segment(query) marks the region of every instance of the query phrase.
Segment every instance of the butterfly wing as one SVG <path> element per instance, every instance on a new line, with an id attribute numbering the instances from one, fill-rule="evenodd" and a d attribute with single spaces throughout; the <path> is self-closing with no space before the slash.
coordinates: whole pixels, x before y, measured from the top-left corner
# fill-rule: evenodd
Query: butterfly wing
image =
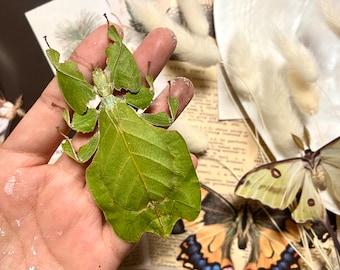
<path id="1" fill-rule="evenodd" d="M 236 194 L 245 198 L 249 198 L 260 201 L 264 204 L 274 208 L 284 209 L 291 205 L 302 187 L 306 172 L 307 173 L 304 167 L 303 162 L 300 158 L 294 158 L 262 165 L 252 170 L 242 177 L 236 187 L 235 192 Z"/>
<path id="2" fill-rule="evenodd" d="M 202 184 L 202 192 L 206 194 L 202 200 L 201 209 L 204 214 L 202 219 L 204 226 L 197 232 L 197 236 L 205 249 L 205 254 L 209 254 L 209 258 L 213 261 L 219 261 L 222 266 L 232 266 L 231 251 L 232 244 L 236 236 L 236 229 L 233 225 L 237 215 L 237 210 L 231 203 L 218 193 L 206 186 Z"/>
<path id="3" fill-rule="evenodd" d="M 300 269 L 299 262 L 299 256 L 295 249 L 290 245 L 287 245 L 285 249 L 281 252 L 280 257 L 276 262 L 275 264 L 271 264 L 270 267 L 261 267 L 257 269 L 259 270 L 266 270 L 289 269 L 299 270 Z"/>
<path id="4" fill-rule="evenodd" d="M 200 216 L 196 221 L 187 223 L 185 228 L 194 230 L 194 234 L 189 235 L 181 244 L 181 251 L 176 260 L 182 261 L 184 267 L 190 269 L 229 269 L 228 267 L 239 269 L 258 269 L 258 267 L 268 267 L 280 259 L 280 252 L 285 249 L 287 242 L 287 233 L 285 237 L 279 231 L 286 231 L 286 222 L 290 215 L 289 211 L 282 211 L 266 208 L 266 211 L 253 201 L 243 200 L 240 202 L 231 203 L 222 196 L 206 186 L 202 185 L 202 203 Z M 232 251 L 234 243 L 237 243 L 240 250 L 250 248 L 249 252 L 248 262 L 233 262 L 232 257 Z M 275 219 L 275 225 L 272 223 Z"/>

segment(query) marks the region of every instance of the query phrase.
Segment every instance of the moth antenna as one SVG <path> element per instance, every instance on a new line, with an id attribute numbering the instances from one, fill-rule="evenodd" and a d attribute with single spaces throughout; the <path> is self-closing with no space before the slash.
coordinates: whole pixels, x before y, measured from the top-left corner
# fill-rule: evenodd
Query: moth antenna
<path id="1" fill-rule="evenodd" d="M 295 144 L 296 144 L 299 149 L 304 151 L 305 149 L 303 141 L 297 136 L 295 134 L 291 134 L 292 136 L 292 138 Z"/>
<path id="2" fill-rule="evenodd" d="M 178 4 L 181 11 L 185 19 L 188 29 L 193 33 L 203 36 L 208 36 L 209 34 L 209 23 L 205 14 L 202 6 L 199 1 L 195 0 L 178 0 Z"/>
<path id="3" fill-rule="evenodd" d="M 177 41 L 177 45 L 174 53 L 181 59 L 200 66 L 206 67 L 214 65 L 220 61 L 220 55 L 215 40 L 207 36 L 203 36 L 191 33 L 181 26 L 169 18 L 163 13 L 156 8 L 154 3 L 149 1 L 127 1 L 129 6 L 129 12 L 135 21 L 143 25 L 147 32 L 149 32 L 158 27 L 165 27 L 171 29 L 175 34 Z"/>
<path id="4" fill-rule="evenodd" d="M 340 6 L 338 1 L 328 0 L 321 0 L 320 3 L 321 9 L 321 13 L 323 16 L 327 25 L 334 34 L 339 38 L 340 38 Z"/>
<path id="5" fill-rule="evenodd" d="M 310 134 L 307 128 L 306 127 L 305 125 L 304 128 L 303 133 L 304 137 L 304 141 L 307 147 L 310 149 L 310 140 L 311 142 L 310 138 Z"/>

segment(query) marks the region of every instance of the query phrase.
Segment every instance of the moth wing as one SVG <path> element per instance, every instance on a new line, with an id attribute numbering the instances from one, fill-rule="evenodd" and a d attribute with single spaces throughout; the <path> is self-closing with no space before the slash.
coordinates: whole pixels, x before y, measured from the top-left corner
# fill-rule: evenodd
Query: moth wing
<path id="1" fill-rule="evenodd" d="M 236 187 L 235 192 L 238 195 L 243 197 L 261 201 L 264 204 L 274 208 L 285 209 L 293 202 L 302 186 L 303 180 L 307 172 L 303 165 L 303 161 L 299 158 L 294 158 L 262 165 L 252 170 L 242 177 Z"/>
<path id="2" fill-rule="evenodd" d="M 292 212 L 292 218 L 298 223 L 303 223 L 307 221 L 318 220 L 324 220 L 325 210 L 318 190 L 314 187 L 311 176 L 312 177 L 311 173 L 306 173 L 304 179 L 300 198 L 297 206 Z"/>
<path id="3" fill-rule="evenodd" d="M 327 190 L 325 190 L 320 192 L 320 196 L 325 207 L 328 210 L 336 214 L 336 215 L 340 215 L 340 213 L 339 202 L 333 197 L 336 197 L 331 194 L 334 192 L 330 192 Z"/>
<path id="4" fill-rule="evenodd" d="M 340 136 L 323 147 L 318 151 L 321 157 L 321 161 L 320 165 L 324 173 L 325 180 L 327 185 L 327 190 L 331 198 L 330 197 L 325 203 L 332 201 L 332 205 L 331 208 L 335 208 L 339 213 L 340 205 L 340 181 L 337 179 L 340 179 Z"/>

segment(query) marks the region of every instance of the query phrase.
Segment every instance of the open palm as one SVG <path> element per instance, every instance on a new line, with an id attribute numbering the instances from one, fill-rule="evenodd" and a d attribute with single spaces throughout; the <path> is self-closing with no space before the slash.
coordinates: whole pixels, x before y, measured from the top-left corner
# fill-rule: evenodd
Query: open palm
<path id="1" fill-rule="evenodd" d="M 85 170 L 88 164 L 78 164 L 64 154 L 54 164 L 47 164 L 63 138 L 59 132 L 67 133 L 68 129 L 62 117 L 62 107 L 66 106 L 55 79 L 53 79 L 32 108 L 25 116 L 0 149 L 0 269 L 117 269 L 131 245 L 118 238 L 95 203 L 87 187 L 85 180 Z M 148 73 L 155 78 L 174 50 L 176 42 L 172 33 L 166 29 L 155 29 L 144 41 L 134 54 L 142 74 Z M 104 68 L 106 59 L 105 50 L 109 42 L 106 36 L 107 26 L 101 26 L 79 45 L 71 57 L 72 61 L 76 62 L 80 71 L 90 80 L 92 70 L 96 67 Z M 165 90 L 171 86 L 171 95 L 179 97 L 181 112 L 194 94 L 192 85 L 187 79 L 179 78 L 171 82 Z M 169 91 L 164 91 L 151 105 L 150 110 L 157 112 L 167 109 L 167 96 Z M 74 137 L 74 144 L 83 145 L 87 138 L 78 134 Z"/>

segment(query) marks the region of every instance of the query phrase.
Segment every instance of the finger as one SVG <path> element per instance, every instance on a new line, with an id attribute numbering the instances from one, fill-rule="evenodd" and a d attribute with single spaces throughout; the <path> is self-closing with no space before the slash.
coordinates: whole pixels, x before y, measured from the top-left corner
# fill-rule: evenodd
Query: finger
<path id="1" fill-rule="evenodd" d="M 178 77 L 168 83 L 167 87 L 160 93 L 150 106 L 147 111 L 149 113 L 156 113 L 160 112 L 165 111 L 169 113 L 168 98 L 170 96 L 174 98 L 178 98 L 179 105 L 176 117 L 180 116 L 179 115 L 189 103 L 193 96 L 194 92 L 194 87 L 191 81 L 184 77 Z"/>
<path id="2" fill-rule="evenodd" d="M 176 46 L 176 39 L 174 36 L 173 32 L 166 28 L 158 28 L 151 32 L 150 32 L 134 53 L 134 57 L 137 64 L 143 77 L 145 77 L 145 75 L 149 75 L 153 77 L 157 76 L 171 56 Z M 80 134 L 77 134 L 72 140 L 76 149 L 82 145 L 83 145 L 89 140 L 89 136 Z M 160 111 L 168 111 L 167 98 L 167 94 L 162 96 L 166 102 L 160 102 L 156 109 Z M 59 159 L 58 164 L 63 163 L 68 157 L 64 155 Z M 180 91 L 175 91 L 175 95 L 181 92 L 184 93 L 186 92 L 190 94 L 190 91 Z M 87 164 L 83 164 L 83 166 L 87 167 Z M 65 164 L 62 166 L 66 166 Z M 70 165 L 71 167 L 74 165 Z"/>
<path id="3" fill-rule="evenodd" d="M 41 96 L 23 120 L 18 125 L 6 142 L 5 147 L 18 152 L 30 154 L 30 162 L 37 164 L 46 163 L 60 143 L 63 139 L 56 127 L 66 134 L 68 128 L 61 116 L 62 108 L 67 106 L 60 92 L 56 79 L 53 79 Z M 156 76 L 160 71 L 174 50 L 175 44 L 175 40 L 171 31 L 166 29 L 158 29 L 149 35 L 135 53 L 136 61 L 141 67 L 141 73 L 151 72 L 151 76 Z M 107 36 L 107 26 L 102 26 L 96 30 L 90 35 L 80 44 L 72 55 L 71 60 L 77 63 L 79 69 L 84 75 L 86 79 L 90 80 L 93 68 L 98 66 L 104 68 L 106 59 L 105 50 L 109 43 Z M 149 70 L 147 64 L 142 62 L 154 63 Z M 37 160 L 31 157 L 37 157 Z M 153 44 L 153 48 L 149 47 Z M 52 106 L 56 104 L 59 106 Z"/>
<path id="4" fill-rule="evenodd" d="M 147 111 L 150 113 L 156 113 L 160 112 L 165 111 L 169 113 L 168 98 L 169 95 L 178 98 L 179 104 L 177 116 L 181 113 L 188 104 L 193 97 L 194 89 L 193 85 L 189 79 L 183 77 L 179 77 L 171 81 L 153 102 Z M 81 146 L 85 144 L 89 141 L 91 135 L 86 134 L 86 135 L 78 133 L 74 136 L 72 140 L 72 144 L 76 150 Z M 71 171 L 75 169 L 75 166 L 80 166 L 87 167 L 88 164 L 78 164 L 76 165 L 72 162 L 66 165 L 66 161 L 70 158 L 64 154 L 57 162 L 56 164 L 63 164 L 63 169 Z"/>
<path id="5" fill-rule="evenodd" d="M 62 132 L 67 132 L 67 127 L 62 117 L 62 107 L 66 108 L 66 104 L 58 86 L 56 78 L 54 78 L 49 84 L 34 105 L 20 122 L 6 141 L 3 146 L 12 151 L 18 152 L 29 155 L 31 164 L 46 163 L 60 143 L 63 138 L 57 129 L 58 126 Z M 77 63 L 79 69 L 88 80 L 91 76 L 91 72 L 94 67 L 104 67 L 106 59 L 105 50 L 109 43 L 107 36 L 107 24 L 93 31 L 78 47 L 72 55 L 71 59 Z M 52 105 L 57 104 L 57 106 Z"/>
<path id="6" fill-rule="evenodd" d="M 134 53 L 134 56 L 138 66 L 143 76 L 149 75 L 155 78 L 163 68 L 166 63 L 172 55 L 177 43 L 174 35 L 172 31 L 166 28 L 157 28 L 148 34 L 142 44 L 138 47 Z"/>

